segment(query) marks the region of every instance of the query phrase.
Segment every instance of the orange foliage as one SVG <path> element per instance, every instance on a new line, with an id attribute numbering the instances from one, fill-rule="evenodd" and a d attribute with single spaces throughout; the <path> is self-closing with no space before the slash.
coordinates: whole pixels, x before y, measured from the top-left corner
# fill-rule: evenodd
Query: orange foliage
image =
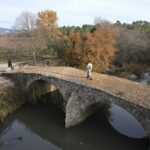
<path id="1" fill-rule="evenodd" d="M 46 10 L 44 11 L 38 12 L 38 25 L 42 27 L 47 28 L 51 27 L 53 25 L 58 25 L 56 24 L 57 22 L 57 18 L 58 20 L 57 15 L 55 11 Z"/>
<path id="2" fill-rule="evenodd" d="M 62 34 L 59 29 L 57 23 L 58 18 L 57 17 L 57 13 L 54 11 L 49 10 L 45 10 L 45 11 L 38 12 L 38 15 L 37 26 L 42 32 L 42 33 L 46 38 L 48 42 L 48 47 L 56 47 L 56 46 L 59 42 L 62 36 Z M 58 45 L 57 47 L 59 47 Z"/>
<path id="3" fill-rule="evenodd" d="M 66 48 L 71 49 L 67 51 L 70 58 L 68 64 L 72 66 L 77 66 L 82 69 L 84 69 L 85 66 L 89 61 L 93 63 L 93 69 L 98 72 L 103 72 L 107 71 L 112 60 L 114 56 L 115 52 L 115 50 L 114 45 L 116 41 L 116 37 L 115 30 L 111 27 L 104 27 L 96 30 L 95 32 L 86 34 L 81 37 L 79 33 L 74 33 L 72 34 L 68 37 L 70 41 L 69 42 L 71 43 L 69 47 Z"/>
<path id="4" fill-rule="evenodd" d="M 92 33 L 89 35 L 87 35 L 87 40 L 83 42 L 86 44 L 83 44 L 84 48 L 83 48 L 86 52 L 83 56 L 83 62 L 91 61 L 92 62 L 94 66 L 94 70 L 98 72 L 103 72 L 107 71 L 112 60 L 114 56 L 115 52 L 115 50 L 114 45 L 116 41 L 116 37 L 114 29 L 111 27 L 105 27 L 98 29 L 93 33 Z M 81 66 L 82 68 L 82 65 Z"/>

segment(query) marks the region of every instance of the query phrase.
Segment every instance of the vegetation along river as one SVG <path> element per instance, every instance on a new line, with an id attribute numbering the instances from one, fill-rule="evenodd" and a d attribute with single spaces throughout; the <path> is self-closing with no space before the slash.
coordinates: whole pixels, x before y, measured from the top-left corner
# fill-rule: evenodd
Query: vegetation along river
<path id="1" fill-rule="evenodd" d="M 148 139 L 147 135 L 144 130 L 136 120 L 128 113 L 126 111 L 115 105 L 107 108 L 107 107 L 100 108 L 83 122 L 83 123 L 75 127 L 69 129 L 65 129 L 64 126 L 65 114 L 52 103 L 48 102 L 49 103 L 41 103 L 37 105 L 26 104 L 21 108 L 5 118 L 4 122 L 0 124 L 0 150 L 148 150 Z"/>

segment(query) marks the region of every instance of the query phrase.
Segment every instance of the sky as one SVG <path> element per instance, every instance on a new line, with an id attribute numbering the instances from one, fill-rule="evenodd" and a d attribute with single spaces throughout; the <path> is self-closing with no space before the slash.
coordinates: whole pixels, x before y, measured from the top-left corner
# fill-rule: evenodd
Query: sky
<path id="1" fill-rule="evenodd" d="M 16 17 L 17 17 L 24 11 L 29 11 L 33 13 L 36 13 L 42 10 L 53 10 L 57 12 L 58 20 L 58 25 L 60 26 L 67 25 L 65 26 L 70 26 L 74 25 L 77 26 L 81 26 L 84 24 L 94 24 L 94 20 L 97 18 L 102 18 L 114 23 L 118 20 L 122 22 L 128 23 L 132 23 L 133 21 L 142 20 L 149 21 L 150 23 L 150 0 L 0 0 L 0 27 L 2 27 L 11 28 L 13 25 L 15 21 Z"/>

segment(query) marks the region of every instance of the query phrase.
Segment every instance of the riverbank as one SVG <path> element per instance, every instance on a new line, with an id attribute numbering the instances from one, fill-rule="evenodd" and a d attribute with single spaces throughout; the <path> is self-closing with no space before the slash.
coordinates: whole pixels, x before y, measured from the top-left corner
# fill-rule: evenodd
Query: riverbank
<path id="1" fill-rule="evenodd" d="M 23 95 L 20 89 L 18 89 L 20 88 L 14 85 L 16 84 L 11 81 L 3 77 L 0 77 L 0 122 L 2 122 L 6 116 L 7 115 L 13 112 L 23 105 L 25 102 Z"/>
<path id="2" fill-rule="evenodd" d="M 121 67 L 111 66 L 110 70 L 107 73 L 107 74 L 115 76 L 126 79 L 133 81 L 135 81 L 146 85 L 150 85 L 150 66 L 139 66 L 139 69 L 138 67 L 136 68 L 125 68 Z"/>

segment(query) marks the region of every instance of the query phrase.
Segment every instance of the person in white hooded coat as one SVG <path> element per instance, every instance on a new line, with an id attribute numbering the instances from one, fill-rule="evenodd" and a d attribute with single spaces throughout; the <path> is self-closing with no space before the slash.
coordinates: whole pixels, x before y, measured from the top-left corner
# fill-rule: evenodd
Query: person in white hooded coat
<path id="1" fill-rule="evenodd" d="M 93 67 L 92 63 L 89 62 L 87 65 L 87 78 L 91 80 L 92 80 L 92 69 Z"/>

